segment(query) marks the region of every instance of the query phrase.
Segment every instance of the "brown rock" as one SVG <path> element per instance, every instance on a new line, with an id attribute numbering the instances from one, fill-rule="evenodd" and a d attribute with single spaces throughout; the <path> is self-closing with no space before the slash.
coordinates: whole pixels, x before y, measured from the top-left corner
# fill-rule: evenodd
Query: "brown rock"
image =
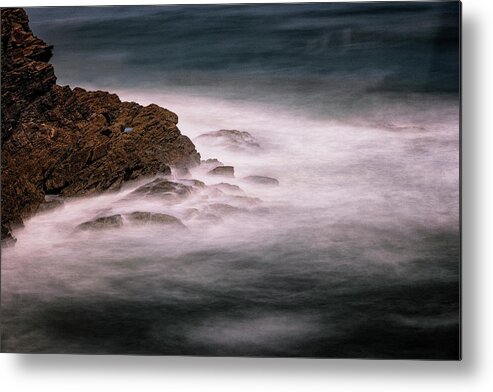
<path id="1" fill-rule="evenodd" d="M 207 170 L 211 170 L 219 166 L 224 166 L 224 164 L 217 159 L 215 158 L 211 158 L 213 159 L 201 160 L 200 164 L 202 168 L 203 167 Z"/>
<path id="2" fill-rule="evenodd" d="M 78 229 L 83 230 L 100 230 L 104 229 L 117 228 L 123 226 L 123 221 L 121 215 L 117 214 L 114 215 L 97 218 L 93 220 L 84 222 L 77 226 Z"/>
<path id="3" fill-rule="evenodd" d="M 134 223 L 141 224 L 151 224 L 172 225 L 183 228 L 185 228 L 185 226 L 180 220 L 173 216 L 165 214 L 160 213 L 156 213 L 136 211 L 128 215 L 127 214 L 127 218 Z"/>
<path id="4" fill-rule="evenodd" d="M 194 188 L 204 188 L 206 187 L 205 183 L 199 180 L 193 179 L 179 179 L 178 181 L 182 184 L 186 185 L 191 186 Z"/>
<path id="5" fill-rule="evenodd" d="M 279 185 L 279 181 L 277 179 L 269 177 L 262 176 L 258 176 L 254 175 L 256 176 L 248 176 L 244 178 L 243 179 L 249 182 L 265 185 Z"/>
<path id="6" fill-rule="evenodd" d="M 219 224 L 223 222 L 223 219 L 218 216 L 214 214 L 206 213 L 202 213 L 204 214 L 200 214 L 195 217 L 195 221 L 200 222 L 206 224 Z"/>
<path id="7" fill-rule="evenodd" d="M 231 199 L 233 200 L 237 203 L 241 205 L 249 207 L 249 206 L 253 206 L 258 205 L 262 203 L 262 200 L 258 198 L 254 197 L 242 196 L 232 196 Z"/>
<path id="8" fill-rule="evenodd" d="M 5 225 L 2 224 L 1 229 L 1 238 L 2 236 L 1 245 L 3 247 L 9 247 L 15 245 L 15 244 L 17 240 L 12 234 L 10 230 L 10 228 Z"/>
<path id="9" fill-rule="evenodd" d="M 228 177 L 234 177 L 234 167 L 232 166 L 219 166 L 215 168 L 208 172 L 208 174 L 221 176 Z"/>
<path id="10" fill-rule="evenodd" d="M 252 152 L 262 149 L 256 138 L 249 133 L 244 131 L 232 130 L 223 130 L 205 133 L 193 139 L 211 146 L 219 146 L 232 151 L 248 151 Z"/>
<path id="11" fill-rule="evenodd" d="M 1 96 L 2 184 L 2 238 L 8 238 L 12 224 L 18 222 L 35 212 L 44 199 L 45 194 L 56 194 L 68 196 L 118 189 L 123 182 L 145 176 L 161 173 L 170 174 L 170 166 L 185 167 L 199 165 L 200 157 L 189 138 L 182 135 L 177 127 L 178 118 L 175 114 L 156 105 L 142 106 L 132 102 L 121 102 L 117 95 L 101 91 L 89 92 L 79 88 L 74 89 L 57 85 L 53 67 L 48 62 L 51 57 L 53 48 L 34 36 L 29 27 L 26 13 L 21 9 L 6 8 L 1 10 L 2 29 L 1 76 L 2 92 Z M 125 128 L 132 128 L 132 132 L 125 132 Z"/>
<path id="12" fill-rule="evenodd" d="M 160 197 L 168 199 L 175 199 L 187 197 L 191 194 L 193 189 L 192 185 L 187 185 L 180 183 L 167 180 L 168 179 L 159 178 L 134 190 L 130 195 L 143 195 L 147 196 Z"/>
<path id="13" fill-rule="evenodd" d="M 41 204 L 39 206 L 36 212 L 38 212 L 37 213 L 50 211 L 56 208 L 60 207 L 64 205 L 64 201 L 59 199 L 54 199 L 52 200 L 47 200 Z"/>
<path id="14" fill-rule="evenodd" d="M 232 206 L 228 204 L 218 203 L 214 203 L 209 205 L 208 204 L 208 209 L 216 213 L 223 215 L 229 215 L 234 214 L 240 212 L 242 212 L 242 209 Z"/>
<path id="15" fill-rule="evenodd" d="M 237 194 L 243 195 L 244 191 L 238 186 L 227 183 L 221 182 L 223 183 L 220 183 L 209 186 L 209 188 L 217 189 L 224 193 Z"/>

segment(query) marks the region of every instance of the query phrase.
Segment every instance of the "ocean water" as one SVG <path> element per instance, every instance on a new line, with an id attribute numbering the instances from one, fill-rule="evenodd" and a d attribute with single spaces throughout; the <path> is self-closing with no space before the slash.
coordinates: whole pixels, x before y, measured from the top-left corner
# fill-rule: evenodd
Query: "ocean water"
<path id="1" fill-rule="evenodd" d="M 59 8 L 28 8 L 33 32 L 55 47 L 53 60 L 59 84 L 114 91 L 124 100 L 158 104 L 178 113 L 180 130 L 194 141 L 203 159 L 214 158 L 235 168 L 235 178 L 212 177 L 203 166 L 191 170 L 191 176 L 207 185 L 180 202 L 137 196 L 131 192 L 153 178 L 131 182 L 118 192 L 68 200 L 62 207 L 39 214 L 14 233 L 18 239 L 16 247 L 2 249 L 2 350 L 20 352 L 110 353 L 123 354 L 277 356 L 457 359 L 460 355 L 459 110 L 459 10 L 457 2 L 434 3 L 340 4 Z M 154 225 L 135 226 L 126 222 L 121 228 L 98 231 L 77 231 L 77 225 L 102 214 L 127 214 L 135 211 L 159 212 L 175 216 L 185 224 L 186 230 Z M 222 128 L 250 132 L 262 148 L 237 150 L 196 137 Z M 244 180 L 252 174 L 278 178 L 279 186 L 258 185 Z M 223 182 L 241 187 L 217 192 L 215 184 Z M 220 218 L 210 222 L 196 217 L 213 213 Z M 227 209 L 213 210 L 220 203 L 238 208 L 232 213 Z M 176 171 L 171 179 L 186 183 Z"/>

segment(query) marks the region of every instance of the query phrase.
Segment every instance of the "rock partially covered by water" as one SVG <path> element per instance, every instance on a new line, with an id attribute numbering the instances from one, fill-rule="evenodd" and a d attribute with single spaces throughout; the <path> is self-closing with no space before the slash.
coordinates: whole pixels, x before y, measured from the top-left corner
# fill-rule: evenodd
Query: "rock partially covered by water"
<path id="1" fill-rule="evenodd" d="M 2 126 L 1 137 L 2 142 L 10 137 L 18 124 L 22 113 L 28 105 L 51 90 L 56 83 L 56 79 L 53 66 L 47 62 L 52 56 L 53 46 L 48 45 L 40 39 L 33 35 L 29 27 L 27 15 L 23 9 L 7 8 L 1 10 L 1 30 L 2 36 L 1 69 Z"/>
<path id="2" fill-rule="evenodd" d="M 123 220 L 121 214 L 115 214 L 117 215 L 106 216 L 94 219 L 94 220 L 84 222 L 76 227 L 80 230 L 101 230 L 121 227 L 123 224 Z"/>
<path id="3" fill-rule="evenodd" d="M 10 230 L 6 225 L 2 225 L 1 228 L 1 234 L 2 238 L 1 243 L 2 247 L 9 247 L 14 246 L 17 241 L 17 239 L 13 236 L 11 231 Z"/>
<path id="4" fill-rule="evenodd" d="M 211 170 L 219 166 L 224 166 L 224 164 L 222 162 L 215 158 L 210 158 L 212 159 L 202 160 L 201 159 L 200 165 L 209 169 L 210 170 Z"/>
<path id="5" fill-rule="evenodd" d="M 262 148 L 256 138 L 249 133 L 244 131 L 232 130 L 219 130 L 219 131 L 204 133 L 193 140 L 212 146 L 219 146 L 232 151 L 257 151 Z"/>
<path id="6" fill-rule="evenodd" d="M 256 197 L 240 196 L 231 196 L 231 200 L 240 205 L 247 207 L 254 206 L 258 205 L 262 203 L 261 199 Z"/>
<path id="7" fill-rule="evenodd" d="M 239 186 L 227 183 L 221 182 L 223 183 L 214 184 L 209 186 L 209 188 L 220 190 L 220 191 L 229 194 L 242 195 L 245 193 L 244 192 Z"/>
<path id="8" fill-rule="evenodd" d="M 234 177 L 234 167 L 232 166 L 219 166 L 208 172 L 208 174 L 220 176 L 229 177 Z"/>
<path id="9" fill-rule="evenodd" d="M 192 193 L 193 187 L 192 185 L 186 185 L 178 182 L 174 182 L 163 178 L 158 178 L 153 181 L 142 186 L 133 191 L 130 195 L 134 195 L 153 196 L 160 197 L 168 199 L 176 199 L 183 198 L 188 196 Z"/>
<path id="10" fill-rule="evenodd" d="M 244 180 L 249 182 L 254 183 L 265 185 L 279 185 L 279 181 L 277 179 L 269 177 L 253 175 L 254 176 L 248 176 L 243 178 Z"/>
<path id="11" fill-rule="evenodd" d="M 37 208 L 37 213 L 42 212 L 50 211 L 56 208 L 60 207 L 64 205 L 64 201 L 61 199 L 55 198 L 53 199 L 46 200 Z"/>
<path id="12" fill-rule="evenodd" d="M 180 220 L 173 216 L 165 214 L 160 213 L 156 213 L 136 211 L 126 216 L 128 220 L 134 223 L 141 224 L 151 224 L 172 225 L 178 227 L 185 228 L 185 226 Z"/>
<path id="13" fill-rule="evenodd" d="M 117 189 L 126 181 L 161 173 L 170 174 L 170 167 L 191 167 L 200 163 L 200 157 L 190 139 L 181 134 L 177 126 L 178 116 L 172 112 L 156 105 L 142 106 L 133 102 L 122 102 L 116 95 L 101 91 L 90 92 L 79 88 L 74 89 L 57 85 L 52 65 L 48 63 L 52 54 L 52 48 L 33 35 L 28 24 L 28 18 L 23 9 L 2 8 L 1 13 L 2 44 L 1 49 L 1 129 L 2 151 L 1 162 L 2 238 L 9 236 L 12 225 L 31 215 L 44 200 L 45 194 L 56 194 L 70 196 Z"/>
<path id="14" fill-rule="evenodd" d="M 224 216 L 242 212 L 243 210 L 237 207 L 232 206 L 228 204 L 222 203 L 212 203 L 207 206 L 207 209 L 212 212 L 221 215 L 219 216 Z"/>
<path id="15" fill-rule="evenodd" d="M 209 213 L 201 213 L 194 217 L 194 220 L 203 224 L 208 225 L 214 225 L 219 224 L 223 222 L 222 218 L 215 214 Z"/>
<path id="16" fill-rule="evenodd" d="M 178 181 L 182 184 L 190 186 L 193 188 L 204 188 L 206 187 L 205 183 L 199 180 L 195 179 L 179 179 Z"/>

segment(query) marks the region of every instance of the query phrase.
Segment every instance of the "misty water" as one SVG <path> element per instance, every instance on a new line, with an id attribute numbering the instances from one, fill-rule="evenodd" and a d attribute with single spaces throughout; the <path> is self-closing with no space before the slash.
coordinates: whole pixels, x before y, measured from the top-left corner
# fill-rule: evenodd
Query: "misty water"
<path id="1" fill-rule="evenodd" d="M 409 13 L 422 12 L 433 46 L 437 32 L 454 16 L 454 8 L 383 9 L 373 14 L 364 8 L 314 5 L 297 8 L 223 7 L 212 8 L 116 8 L 111 14 L 91 8 L 73 14 L 63 9 L 29 9 L 33 31 L 55 47 L 54 64 L 60 83 L 112 90 L 124 100 L 167 107 L 179 115 L 179 129 L 193 140 L 203 159 L 215 158 L 235 168 L 235 178 L 209 175 L 207 166 L 192 168 L 188 177 L 176 169 L 167 179 L 188 185 L 193 178 L 205 183 L 180 201 L 131 193 L 161 175 L 128 183 L 120 191 L 66 200 L 63 206 L 35 215 L 16 231 L 17 245 L 2 250 L 2 351 L 36 352 L 399 358 L 457 358 L 459 341 L 459 103 L 450 85 L 457 71 L 443 68 L 445 78 L 433 76 L 424 87 L 419 67 L 405 63 L 406 52 L 422 54 L 423 36 L 400 49 L 383 40 L 381 32 L 397 27 L 414 39 Z M 147 23 L 149 31 L 160 30 L 172 11 L 175 23 L 185 24 L 167 40 L 149 41 L 145 30 L 126 45 L 114 46 L 121 27 Z M 308 56 L 264 57 L 273 43 L 298 42 L 300 29 L 307 33 L 320 24 L 325 26 L 319 38 L 303 36 L 316 62 Z M 197 136 L 222 129 L 246 131 L 257 139 L 260 149 L 232 149 L 227 144 L 211 143 Z M 135 225 L 124 217 L 135 211 L 161 212 L 180 219 L 187 228 L 153 224 Z M 123 227 L 103 230 L 77 230 L 78 225 L 95 217 L 116 214 L 124 216 Z M 357 38 L 361 27 L 375 34 L 349 42 L 325 38 L 333 26 L 338 34 L 352 27 Z M 218 26 L 236 25 L 232 21 L 244 23 L 232 29 L 240 46 L 217 45 Z M 263 43 L 249 32 L 270 15 L 275 20 Z M 203 53 L 204 42 L 190 38 L 190 29 L 210 32 L 212 54 Z M 393 49 L 402 55 L 386 66 L 378 55 L 371 58 L 363 54 Z M 279 186 L 253 183 L 244 178 L 255 174 L 279 179 Z M 105 65 L 111 72 L 98 72 L 89 66 L 93 60 Z M 240 53 L 252 60 L 242 69 L 235 62 Z M 179 44 L 192 52 L 181 57 L 175 53 Z M 448 42 L 438 56 L 451 56 Z M 188 64 L 200 52 L 201 64 Z M 171 56 L 166 65 L 159 49 Z M 324 61 L 333 52 L 333 63 Z M 338 49 L 346 44 L 346 55 Z"/>

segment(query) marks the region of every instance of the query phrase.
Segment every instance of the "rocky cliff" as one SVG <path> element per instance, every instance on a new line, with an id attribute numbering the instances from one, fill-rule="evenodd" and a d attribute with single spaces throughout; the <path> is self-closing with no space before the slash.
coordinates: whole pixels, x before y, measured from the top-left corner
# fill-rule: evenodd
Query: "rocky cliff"
<path id="1" fill-rule="evenodd" d="M 2 173 L 1 182 L 2 240 L 11 238 L 10 230 L 38 209 L 47 194 L 57 194 L 71 196 L 116 189 L 125 181 L 158 173 L 169 173 L 171 166 L 185 167 L 199 164 L 200 157 L 190 139 L 181 134 L 177 126 L 178 119 L 175 113 L 156 105 L 142 106 L 132 102 L 121 102 L 118 96 L 103 91 L 89 92 L 82 89 L 57 85 L 53 67 L 49 62 L 53 48 L 34 36 L 29 27 L 27 14 L 21 9 L 1 9 L 2 32 L 1 65 L 1 107 Z"/>

